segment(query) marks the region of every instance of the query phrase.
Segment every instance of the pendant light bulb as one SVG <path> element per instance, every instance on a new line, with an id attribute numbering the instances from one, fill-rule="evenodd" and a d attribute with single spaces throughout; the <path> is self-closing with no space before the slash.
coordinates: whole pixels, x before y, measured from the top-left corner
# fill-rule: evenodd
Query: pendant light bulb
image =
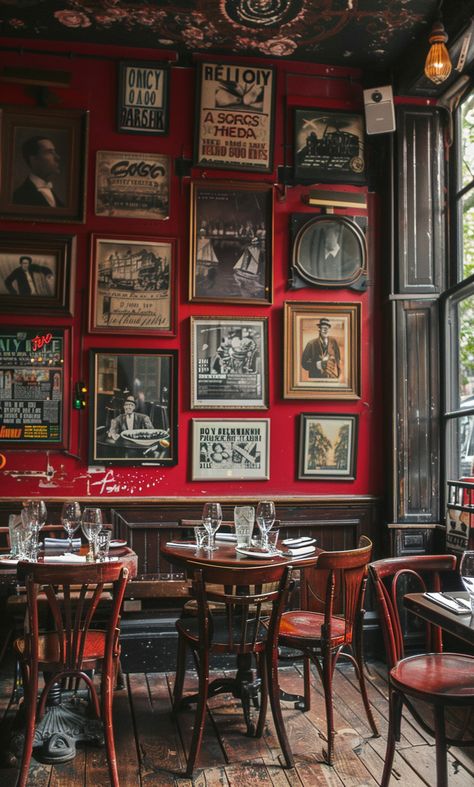
<path id="1" fill-rule="evenodd" d="M 424 72 L 428 79 L 437 84 L 442 84 L 449 76 L 452 70 L 452 66 L 449 54 L 446 45 L 448 38 L 444 27 L 440 19 L 434 22 L 429 38 L 430 48 L 426 59 Z"/>

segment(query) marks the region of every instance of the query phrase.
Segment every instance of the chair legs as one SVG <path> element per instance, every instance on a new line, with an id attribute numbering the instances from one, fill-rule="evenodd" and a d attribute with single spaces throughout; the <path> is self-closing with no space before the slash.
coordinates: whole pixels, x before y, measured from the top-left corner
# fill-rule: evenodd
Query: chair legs
<path id="1" fill-rule="evenodd" d="M 102 714 L 106 751 L 111 787 L 119 787 L 119 781 L 113 729 L 112 706 L 113 693 L 115 680 L 115 669 L 111 669 L 102 679 Z"/>
<path id="2" fill-rule="evenodd" d="M 434 706 L 435 737 L 436 745 L 436 759 L 437 781 L 437 787 L 448 787 L 447 757 L 447 752 L 445 728 L 444 708 L 441 706 Z"/>
<path id="3" fill-rule="evenodd" d="M 387 747 L 385 756 L 385 760 L 381 783 L 381 787 L 388 787 L 390 779 L 395 751 L 395 743 L 400 735 L 400 727 L 403 702 L 399 693 L 391 688 L 389 689 L 389 726 L 387 736 Z"/>
<path id="4" fill-rule="evenodd" d="M 38 686 L 38 669 L 34 665 L 27 675 L 23 669 L 24 691 L 24 700 L 26 711 L 26 721 L 25 738 L 18 785 L 18 787 L 27 787 L 28 782 L 29 770 L 33 747 L 35 729 Z"/>
<path id="5" fill-rule="evenodd" d="M 267 678 L 269 685 L 269 692 L 271 709 L 279 743 L 283 753 L 286 765 L 289 768 L 294 767 L 294 759 L 290 747 L 284 724 L 281 708 L 279 683 L 278 674 L 278 652 L 276 648 L 267 652 L 267 662 L 266 666 L 267 672 Z"/>
<path id="6" fill-rule="evenodd" d="M 209 660 L 206 652 L 201 652 L 200 657 L 198 679 L 198 697 L 194 721 L 194 727 L 186 769 L 186 777 L 191 778 L 199 753 L 201 745 L 205 721 L 205 717 L 207 706 L 209 682 Z"/>
<path id="7" fill-rule="evenodd" d="M 172 709 L 175 714 L 179 709 L 179 704 L 182 697 L 185 676 L 186 656 L 186 644 L 183 638 L 179 635 L 178 639 L 177 662 L 175 680 L 172 698 Z"/>

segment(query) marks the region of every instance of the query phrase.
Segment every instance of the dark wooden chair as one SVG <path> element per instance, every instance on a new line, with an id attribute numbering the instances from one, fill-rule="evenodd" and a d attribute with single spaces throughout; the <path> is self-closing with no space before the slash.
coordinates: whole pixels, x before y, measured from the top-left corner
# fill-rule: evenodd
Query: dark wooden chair
<path id="1" fill-rule="evenodd" d="M 279 645 L 302 652 L 304 659 L 304 700 L 296 705 L 304 710 L 310 709 L 310 662 L 315 664 L 324 689 L 327 724 L 327 745 L 326 760 L 332 766 L 335 734 L 333 716 L 332 678 L 339 657 L 349 658 L 355 668 L 367 717 L 374 736 L 379 734 L 370 708 L 365 684 L 362 642 L 362 627 L 364 612 L 362 607 L 367 579 L 367 568 L 372 552 L 372 543 L 367 537 L 361 536 L 358 549 L 320 553 L 314 564 L 301 570 L 301 609 L 285 612 L 282 616 L 280 626 Z M 282 697 L 289 699 L 288 694 Z"/>
<path id="2" fill-rule="evenodd" d="M 426 653 L 405 657 L 402 619 L 406 614 L 403 610 L 403 596 L 405 592 L 441 591 L 442 572 L 454 572 L 457 559 L 452 555 L 424 555 L 380 560 L 371 564 L 368 569 L 375 588 L 389 670 L 389 728 L 386 754 L 381 786 L 385 787 L 389 784 L 396 742 L 400 739 L 400 731 L 402 710 L 405 705 L 423 729 L 435 737 L 436 749 L 437 787 L 446 787 L 448 783 L 447 768 L 447 745 L 472 745 L 474 741 L 464 740 L 465 724 L 449 729 L 448 718 L 453 709 L 467 708 L 469 716 L 474 706 L 474 657 L 452 653 L 442 653 L 441 633 L 439 628 L 426 623 Z"/>
<path id="3" fill-rule="evenodd" d="M 269 693 L 272 712 L 279 741 L 287 767 L 293 767 L 293 759 L 284 727 L 279 698 L 277 644 L 279 621 L 291 588 L 290 569 L 284 564 L 261 567 L 250 566 L 240 567 L 204 566 L 190 563 L 188 570 L 192 578 L 192 591 L 197 603 L 197 615 L 177 619 L 176 626 L 179 634 L 176 678 L 173 693 L 173 709 L 176 713 L 182 706 L 196 701 L 196 710 L 193 733 L 187 760 L 186 776 L 191 777 L 199 754 L 203 732 L 208 697 L 223 692 L 231 692 L 242 701 L 248 733 L 260 738 L 263 733 Z M 210 658 L 216 654 L 235 654 L 237 661 L 237 677 L 209 682 Z M 182 697 L 188 649 L 193 653 L 198 675 L 198 695 Z M 261 691 L 259 714 L 256 727 L 250 723 L 250 698 L 253 694 L 252 656 L 255 656 L 259 687 Z M 217 601 L 220 607 L 217 613 L 212 608 Z M 265 614 L 270 607 L 270 615 Z"/>
<path id="4" fill-rule="evenodd" d="M 118 563 L 69 565 L 62 564 L 18 563 L 18 576 L 26 588 L 27 615 L 24 635 L 15 640 L 14 649 L 20 664 L 24 688 L 24 701 L 26 720 L 25 741 L 18 786 L 23 787 L 27 785 L 36 721 L 42 718 L 49 692 L 55 684 L 64 684 L 67 678 L 86 682 L 95 714 L 103 723 L 110 782 L 115 787 L 119 785 L 112 724 L 112 699 L 114 682 L 119 663 L 119 627 L 121 606 L 129 573 L 127 568 Z M 113 601 L 106 624 L 96 628 L 95 617 L 106 586 L 112 589 Z M 100 703 L 91 677 L 87 672 L 101 670 L 101 699 Z M 49 607 L 48 626 L 40 625 L 40 607 L 44 607 L 45 598 Z M 45 674 L 45 682 L 38 701 L 38 685 L 39 671 Z M 41 621 L 46 619 L 42 608 Z"/>

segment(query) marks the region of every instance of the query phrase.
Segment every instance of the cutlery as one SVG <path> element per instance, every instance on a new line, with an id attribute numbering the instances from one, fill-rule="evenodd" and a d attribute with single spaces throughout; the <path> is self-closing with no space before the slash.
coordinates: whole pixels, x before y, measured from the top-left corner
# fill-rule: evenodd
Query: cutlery
<path id="1" fill-rule="evenodd" d="M 457 598 L 454 596 L 446 592 L 441 592 L 441 595 L 445 598 L 455 603 L 459 606 L 461 606 L 465 607 L 470 610 L 471 609 L 470 604 L 469 602 L 461 598 Z"/>

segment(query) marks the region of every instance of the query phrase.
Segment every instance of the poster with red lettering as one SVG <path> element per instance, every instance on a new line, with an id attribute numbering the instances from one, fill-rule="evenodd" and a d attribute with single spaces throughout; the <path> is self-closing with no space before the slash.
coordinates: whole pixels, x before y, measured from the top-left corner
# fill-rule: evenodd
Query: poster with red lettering
<path id="1" fill-rule="evenodd" d="M 271 172 L 273 167 L 273 142 L 275 78 L 274 71 L 270 66 L 261 67 L 203 62 L 200 66 L 199 92 L 194 163 L 198 166 L 258 172 Z"/>

